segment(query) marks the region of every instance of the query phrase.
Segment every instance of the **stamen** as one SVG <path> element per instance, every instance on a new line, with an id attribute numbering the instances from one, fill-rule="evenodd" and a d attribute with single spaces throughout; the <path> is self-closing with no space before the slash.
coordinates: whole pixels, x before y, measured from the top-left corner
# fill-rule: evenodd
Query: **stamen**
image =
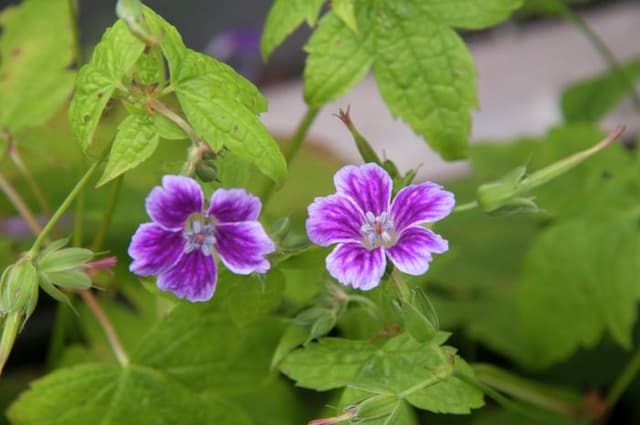
<path id="1" fill-rule="evenodd" d="M 193 216 L 188 219 L 183 230 L 183 236 L 187 241 L 184 248 L 184 253 L 189 253 L 199 249 L 203 255 L 208 256 L 212 255 L 212 246 L 216 243 L 215 232 L 215 226 L 209 217 L 204 217 L 199 214 Z"/>
<path id="2" fill-rule="evenodd" d="M 388 213 L 386 212 L 381 213 L 380 216 L 376 216 L 369 210 L 365 215 L 366 222 L 361 225 L 360 229 L 363 236 L 363 243 L 367 248 L 372 249 L 380 246 L 389 247 L 395 244 L 397 236 L 394 228 L 394 224 Z"/>

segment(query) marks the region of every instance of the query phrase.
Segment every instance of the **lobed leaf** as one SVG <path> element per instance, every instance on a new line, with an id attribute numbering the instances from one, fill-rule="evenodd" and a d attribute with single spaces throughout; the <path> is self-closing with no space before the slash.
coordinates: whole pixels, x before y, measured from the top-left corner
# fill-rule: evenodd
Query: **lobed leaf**
<path id="1" fill-rule="evenodd" d="M 431 0 L 425 2 L 425 6 L 436 20 L 446 25 L 458 28 L 467 29 L 483 29 L 494 25 L 508 18 L 517 9 L 522 6 L 523 0 Z"/>

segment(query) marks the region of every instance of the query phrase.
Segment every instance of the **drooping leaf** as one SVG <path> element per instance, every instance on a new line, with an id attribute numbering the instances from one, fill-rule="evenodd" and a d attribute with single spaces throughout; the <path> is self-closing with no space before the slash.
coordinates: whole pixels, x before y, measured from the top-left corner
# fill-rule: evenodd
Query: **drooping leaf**
<path id="1" fill-rule="evenodd" d="M 314 25 L 321 8 L 325 0 L 276 0 L 269 11 L 266 21 L 261 41 L 261 50 L 263 59 L 266 60 L 275 48 L 279 46 L 285 39 L 290 34 L 300 25 L 306 20 L 312 26 Z"/>
<path id="2" fill-rule="evenodd" d="M 637 303 L 640 298 L 640 288 L 637 277 L 640 272 L 640 237 L 636 216 L 615 216 L 592 218 L 578 218 L 560 223 L 549 228 L 536 240 L 527 256 L 522 278 L 517 290 L 519 315 L 526 338 L 539 366 L 546 366 L 566 359 L 580 347 L 593 347 L 601 338 L 605 330 L 622 347 L 631 347 L 631 331 L 637 315 Z"/>
<path id="3" fill-rule="evenodd" d="M 13 133 L 27 126 L 38 126 L 47 121 L 60 107 L 71 93 L 75 71 L 69 69 L 73 58 L 72 34 L 67 0 L 25 0 L 18 6 L 9 6 L 0 13 L 0 24 L 2 28 L 0 39 L 0 56 L 2 60 L 0 64 L 0 127 L 4 127 Z"/>
<path id="4" fill-rule="evenodd" d="M 110 152 L 108 161 L 102 176 L 96 186 L 100 186 L 112 180 L 129 170 L 133 169 L 146 160 L 153 154 L 158 144 L 159 136 L 156 126 L 150 116 L 142 111 L 136 111 L 127 117 L 119 126 Z"/>
<path id="5" fill-rule="evenodd" d="M 360 31 L 355 33 L 333 12 L 327 13 L 320 21 L 317 28 L 304 49 L 309 53 L 306 63 L 304 74 L 304 91 L 305 101 L 312 106 L 320 106 L 343 95 L 365 77 L 373 62 L 373 32 L 368 8 L 360 10 Z"/>
<path id="6" fill-rule="evenodd" d="M 384 2 L 385 7 L 377 14 L 376 37 L 376 61 L 374 68 L 376 79 L 382 95 L 393 114 L 402 118 L 437 151 L 446 159 L 452 160 L 467 157 L 467 141 L 470 131 L 470 109 L 477 107 L 475 78 L 476 72 L 472 58 L 464 43 L 454 31 L 433 18 L 425 5 L 417 0 L 400 3 L 389 0 Z"/>
<path id="7" fill-rule="evenodd" d="M 633 88 L 637 79 L 640 78 L 640 62 L 634 61 L 618 69 L 575 83 L 566 88 L 561 97 L 561 107 L 564 118 L 569 122 L 581 121 L 594 122 L 600 120 L 618 104 Z"/>
<path id="8" fill-rule="evenodd" d="M 74 137 L 84 151 L 88 150 L 93 141 L 93 136 L 103 111 L 116 88 L 124 88 L 124 77 L 129 77 L 133 67 L 144 50 L 145 44 L 132 34 L 124 22 L 118 21 L 105 32 L 100 42 L 96 45 L 91 60 L 80 69 L 76 81 L 75 92 L 69 108 L 69 119 Z"/>

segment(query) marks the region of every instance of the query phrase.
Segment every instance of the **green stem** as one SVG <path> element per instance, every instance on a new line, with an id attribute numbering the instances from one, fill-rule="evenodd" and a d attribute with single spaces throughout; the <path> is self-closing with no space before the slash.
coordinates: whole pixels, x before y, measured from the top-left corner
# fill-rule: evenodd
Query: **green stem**
<path id="1" fill-rule="evenodd" d="M 599 53 L 606 62 L 611 70 L 615 71 L 620 81 L 627 87 L 629 91 L 636 110 L 640 110 L 640 94 L 636 91 L 635 86 L 624 71 L 620 63 L 606 44 L 594 30 L 577 14 L 572 11 L 570 7 L 566 5 L 563 1 L 559 0 L 557 2 L 561 9 L 562 15 L 576 27 L 589 41 Z"/>
<path id="2" fill-rule="evenodd" d="M 294 135 L 291 139 L 284 153 L 284 155 L 287 165 L 289 165 L 295 157 L 299 151 L 311 125 L 313 123 L 319 112 L 320 108 L 316 107 L 309 107 L 299 124 Z M 269 181 L 265 187 L 261 196 L 263 205 L 266 205 L 268 201 L 274 193 L 275 186 L 273 182 Z"/>
<path id="3" fill-rule="evenodd" d="M 77 0 L 68 0 L 69 17 L 70 21 L 72 34 L 74 51 L 75 55 L 75 61 L 78 68 L 83 64 L 83 59 L 80 38 L 77 17 L 78 19 L 78 15 Z"/>
<path id="4" fill-rule="evenodd" d="M 455 213 L 467 211 L 478 207 L 478 202 L 476 201 L 472 201 L 470 202 L 466 202 L 468 203 L 458 205 L 453 211 L 453 213 Z"/>
<path id="5" fill-rule="evenodd" d="M 84 212 L 85 208 L 86 192 L 85 190 L 81 190 L 78 194 L 75 202 L 73 224 L 74 222 L 73 233 L 73 246 L 82 246 L 83 238 Z"/>
<path id="6" fill-rule="evenodd" d="M 196 147 L 199 143 L 199 139 L 195 131 L 188 122 L 166 105 L 158 100 L 156 99 L 150 99 L 149 104 L 150 107 L 173 122 L 181 128 L 190 138 Z"/>
<path id="7" fill-rule="evenodd" d="M 406 283 L 395 267 L 391 273 L 390 277 L 392 282 L 393 282 L 396 293 L 401 300 L 408 302 L 410 302 L 411 298 L 411 292 Z"/>
<path id="8" fill-rule="evenodd" d="M 22 323 L 22 314 L 19 312 L 12 312 L 4 318 L 2 330 L 2 335 L 0 339 L 0 375 L 8 359 L 15 340 Z"/>
<path id="9" fill-rule="evenodd" d="M 121 175 L 115 180 L 104 212 L 102 221 L 92 243 L 91 248 L 94 252 L 99 251 L 103 243 L 112 218 L 122 185 L 124 175 Z"/>
<path id="10" fill-rule="evenodd" d="M 640 347 L 639 347 L 613 384 L 606 398 L 605 403 L 609 410 L 614 407 L 617 402 L 640 371 Z"/>
<path id="11" fill-rule="evenodd" d="M 47 224 L 38 235 L 29 252 L 29 255 L 34 256 L 38 253 L 41 247 L 48 235 L 53 229 L 61 217 L 66 211 L 79 193 L 80 193 L 85 185 L 86 185 L 97 169 L 102 160 L 100 160 L 92 164 L 72 190 L 67 196 L 62 203 L 54 213 Z"/>

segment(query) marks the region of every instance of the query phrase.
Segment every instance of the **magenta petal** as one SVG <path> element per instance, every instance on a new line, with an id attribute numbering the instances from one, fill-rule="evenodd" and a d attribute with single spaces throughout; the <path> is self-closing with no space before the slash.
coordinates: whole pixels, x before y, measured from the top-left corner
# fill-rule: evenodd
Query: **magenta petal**
<path id="1" fill-rule="evenodd" d="M 186 220 L 190 214 L 197 212 L 202 212 L 203 206 L 203 194 L 198 184 L 192 179 L 187 177 L 167 175 L 162 178 L 162 187 L 154 187 L 146 199 L 146 208 L 149 215 L 154 221 L 167 229 L 177 230 L 182 229 Z"/>
<path id="2" fill-rule="evenodd" d="M 308 210 L 309 216 L 306 222 L 306 230 L 311 241 L 317 245 L 324 246 L 339 242 L 357 241 L 362 238 L 360 230 L 361 225 L 365 223 L 364 213 L 355 204 L 350 198 L 339 194 L 323 197 L 317 197 L 312 204 L 309 205 Z"/>
<path id="3" fill-rule="evenodd" d="M 350 165 L 342 168 L 335 174 L 334 181 L 338 194 L 347 195 L 357 204 L 364 213 L 371 212 L 376 216 L 387 210 L 389 206 L 392 184 L 391 179 L 386 171 L 376 164 L 370 163 L 359 167 Z"/>
<path id="4" fill-rule="evenodd" d="M 243 189 L 218 189 L 211 195 L 210 207 L 206 214 L 215 216 L 218 221 L 227 223 L 231 222 L 248 221 L 257 220 L 261 209 L 261 202 L 259 198 L 247 192 Z"/>
<path id="5" fill-rule="evenodd" d="M 391 207 L 391 216 L 397 231 L 401 231 L 405 228 L 419 223 L 436 221 L 448 215 L 452 210 L 455 203 L 454 195 L 450 192 L 443 190 L 441 186 L 431 182 L 425 182 L 425 183 L 408 186 L 399 191 L 394 200 Z"/>
<path id="6" fill-rule="evenodd" d="M 215 248 L 220 258 L 228 269 L 237 274 L 248 274 L 254 272 L 264 273 L 270 268 L 270 264 L 265 255 L 275 251 L 275 246 L 266 233 L 260 222 L 255 222 L 227 223 L 217 225 L 215 235 L 216 239 Z"/>
<path id="7" fill-rule="evenodd" d="M 213 295 L 215 290 L 217 278 L 217 268 L 214 259 L 212 255 L 204 256 L 200 250 L 196 250 L 182 256 L 178 262 L 170 269 L 160 274 L 157 281 L 157 285 L 161 290 L 170 291 L 180 298 L 185 298 L 191 302 L 206 301 L 210 299 Z"/>
<path id="8" fill-rule="evenodd" d="M 439 235 L 428 229 L 420 227 L 409 227 L 402 232 L 396 244 L 392 247 L 385 250 L 390 259 L 400 271 L 412 275 L 420 275 L 426 272 L 432 259 L 432 253 L 445 253 L 448 249 L 448 242 Z"/>
<path id="9" fill-rule="evenodd" d="M 186 242 L 181 231 L 174 232 L 166 230 L 154 223 L 141 224 L 133 236 L 128 251 L 129 254 L 134 260 L 130 266 L 130 271 L 143 276 L 147 276 L 157 274 L 173 266 L 179 258 L 183 251 Z"/>
<path id="10" fill-rule="evenodd" d="M 368 290 L 376 287 L 379 283 L 385 271 L 386 263 L 383 248 L 377 248 L 369 250 L 357 243 L 344 243 L 337 246 L 329 255 L 326 260 L 326 265 L 329 273 L 341 283 L 345 285 L 350 285 L 357 289 Z"/>

